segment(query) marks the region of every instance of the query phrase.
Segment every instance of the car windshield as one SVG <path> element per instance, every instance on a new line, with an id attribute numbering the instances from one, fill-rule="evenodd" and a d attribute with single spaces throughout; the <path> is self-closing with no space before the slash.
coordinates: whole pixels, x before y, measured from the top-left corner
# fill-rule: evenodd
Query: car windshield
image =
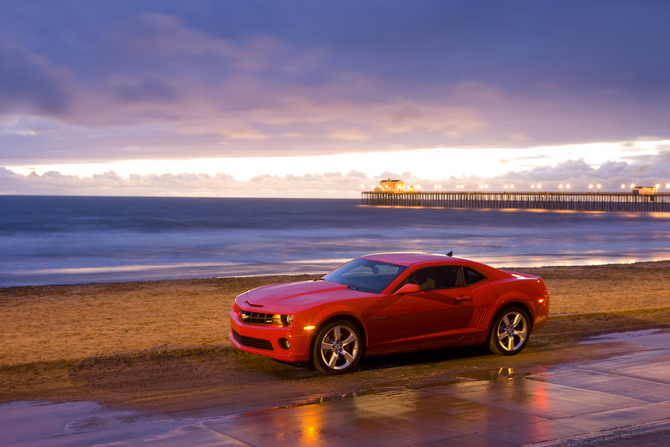
<path id="1" fill-rule="evenodd" d="M 408 267 L 367 259 L 358 258 L 342 266 L 323 277 L 322 279 L 346 285 L 355 290 L 372 293 L 380 293 Z"/>

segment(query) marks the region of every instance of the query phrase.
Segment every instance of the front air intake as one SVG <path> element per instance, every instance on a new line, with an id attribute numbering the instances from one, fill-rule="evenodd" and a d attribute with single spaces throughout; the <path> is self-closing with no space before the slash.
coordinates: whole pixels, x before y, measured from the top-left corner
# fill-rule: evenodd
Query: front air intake
<path id="1" fill-rule="evenodd" d="M 233 336 L 237 342 L 244 346 L 250 347 L 267 350 L 274 350 L 271 342 L 267 340 L 260 339 L 249 337 L 243 336 L 239 334 L 234 330 L 232 330 Z"/>

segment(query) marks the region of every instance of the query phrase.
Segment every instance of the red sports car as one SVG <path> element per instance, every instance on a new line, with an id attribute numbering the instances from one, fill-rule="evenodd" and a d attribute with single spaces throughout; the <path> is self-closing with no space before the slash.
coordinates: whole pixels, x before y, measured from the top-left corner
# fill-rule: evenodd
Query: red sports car
<path id="1" fill-rule="evenodd" d="M 354 259 L 317 280 L 264 286 L 238 295 L 231 313 L 231 342 L 239 349 L 294 364 L 311 363 L 319 371 L 329 374 L 344 373 L 354 368 L 361 357 L 453 346 L 487 344 L 491 351 L 504 355 L 515 355 L 525 347 L 531 333 L 544 325 L 548 317 L 549 297 L 544 281 L 536 276 L 502 271 L 477 262 L 444 255 L 413 253 L 386 253 L 369 255 Z"/>

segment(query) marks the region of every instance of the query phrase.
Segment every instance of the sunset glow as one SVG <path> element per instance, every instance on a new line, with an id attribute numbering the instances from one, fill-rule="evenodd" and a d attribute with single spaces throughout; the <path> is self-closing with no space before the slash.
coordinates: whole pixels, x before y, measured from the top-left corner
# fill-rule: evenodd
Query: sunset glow
<path id="1" fill-rule="evenodd" d="M 475 188 L 481 184 L 498 191 L 513 183 L 524 189 L 543 182 L 549 191 L 570 183 L 574 190 L 586 190 L 591 183 L 611 192 L 623 184 L 669 184 L 670 138 L 666 105 L 654 98 L 667 96 L 665 59 L 657 57 L 670 35 L 660 12 L 651 16 L 631 3 L 607 9 L 574 5 L 567 16 L 562 5 L 454 4 L 447 2 L 412 7 L 400 1 L 365 7 L 356 2 L 314 5 L 307 9 L 296 3 L 247 3 L 204 1 L 194 11 L 183 3 L 114 1 L 114 6 L 74 1 L 63 4 L 47 3 L 36 9 L 23 2 L 4 2 L 0 9 L 0 194 L 357 197 L 362 183 L 375 185 L 383 178 L 402 178 L 412 184 L 439 185 L 445 190 Z M 630 31 L 626 45 L 610 49 L 618 40 L 623 16 Z M 571 29 L 570 43 L 556 37 Z M 494 24 L 484 19 L 492 14 L 499 18 Z"/>

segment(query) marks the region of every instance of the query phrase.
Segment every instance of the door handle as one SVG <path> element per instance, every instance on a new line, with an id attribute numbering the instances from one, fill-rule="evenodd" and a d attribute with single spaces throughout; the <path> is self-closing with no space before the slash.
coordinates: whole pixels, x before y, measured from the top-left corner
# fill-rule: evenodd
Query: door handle
<path id="1" fill-rule="evenodd" d="M 467 301 L 473 299 L 469 296 L 463 296 L 463 295 L 456 298 L 455 299 L 456 302 L 465 301 Z"/>

